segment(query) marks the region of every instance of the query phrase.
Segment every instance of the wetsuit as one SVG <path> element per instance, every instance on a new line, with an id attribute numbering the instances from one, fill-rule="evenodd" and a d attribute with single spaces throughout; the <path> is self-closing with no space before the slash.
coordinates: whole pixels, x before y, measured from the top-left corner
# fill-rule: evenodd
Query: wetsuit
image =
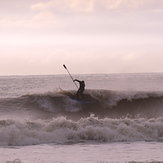
<path id="1" fill-rule="evenodd" d="M 84 96 L 83 93 L 85 89 L 85 83 L 86 82 L 75 79 L 74 81 L 80 82 L 79 83 L 79 88 L 77 92 L 77 96 L 76 94 L 77 99 L 78 99 L 80 95 L 84 100 Z"/>

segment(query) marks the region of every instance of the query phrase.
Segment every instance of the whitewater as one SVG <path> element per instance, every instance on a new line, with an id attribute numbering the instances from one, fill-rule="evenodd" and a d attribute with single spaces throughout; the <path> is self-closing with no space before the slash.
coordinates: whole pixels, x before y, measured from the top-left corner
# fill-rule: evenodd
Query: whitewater
<path id="1" fill-rule="evenodd" d="M 0 162 L 5 163 L 58 163 L 62 162 L 67 163 L 90 163 L 95 162 L 99 163 L 116 162 L 163 162 L 163 155 L 162 157 L 163 146 L 163 73 L 148 73 L 138 74 L 85 74 L 81 75 L 75 74 L 72 75 L 74 79 L 84 80 L 86 85 L 86 89 L 84 93 L 86 103 L 82 103 L 74 100 L 77 89 L 69 75 L 53 75 L 31 76 L 0 76 L 0 120 Z"/>

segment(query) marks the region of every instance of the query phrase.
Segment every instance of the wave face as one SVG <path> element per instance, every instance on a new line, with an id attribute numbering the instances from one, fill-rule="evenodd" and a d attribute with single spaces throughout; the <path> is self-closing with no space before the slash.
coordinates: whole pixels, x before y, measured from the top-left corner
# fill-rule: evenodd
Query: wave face
<path id="1" fill-rule="evenodd" d="M 26 121 L 2 120 L 0 122 L 0 146 L 23 145 L 29 145 L 49 143 L 72 143 L 85 141 L 88 142 L 92 141 L 105 142 L 120 142 L 131 141 L 129 142 L 138 141 L 163 141 L 163 118 L 151 119 L 145 119 L 141 118 L 133 119 L 129 118 L 117 119 L 112 119 L 108 118 L 100 119 L 93 115 L 89 115 L 91 117 L 83 118 L 77 121 L 69 120 L 64 117 L 60 117 L 53 119 L 49 121 L 38 120 L 34 121 L 24 120 Z"/>
<path id="2" fill-rule="evenodd" d="M 109 118 L 119 118 L 127 116 L 135 117 L 154 118 L 161 117 L 163 114 L 163 92 L 132 92 L 122 91 L 96 90 L 85 90 L 85 98 L 86 102 L 93 102 L 91 103 L 81 103 L 72 99 L 72 96 L 75 96 L 76 91 L 70 91 L 50 92 L 42 94 L 30 94 L 19 97 L 13 98 L 7 98 L 1 99 L 0 104 L 0 108 L 1 114 L 5 115 L 10 114 L 10 116 L 15 114 L 15 117 L 19 112 L 19 115 L 31 117 L 48 118 L 56 117 L 59 115 L 67 116 L 69 118 L 76 118 L 77 120 L 83 117 L 88 117 L 92 112 L 96 116 L 100 118 L 108 117 Z"/>

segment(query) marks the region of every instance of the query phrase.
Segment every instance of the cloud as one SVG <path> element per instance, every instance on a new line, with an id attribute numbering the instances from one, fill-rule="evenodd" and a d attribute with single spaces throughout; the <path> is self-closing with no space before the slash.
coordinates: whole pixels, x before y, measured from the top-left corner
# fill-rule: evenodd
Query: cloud
<path id="1" fill-rule="evenodd" d="M 0 27 L 3 28 L 31 28 L 48 27 L 58 27 L 63 25 L 59 19 L 53 14 L 49 12 L 41 12 L 29 18 L 26 17 L 26 18 L 11 16 L 6 17 L 2 19 L 0 19 Z"/>
<path id="2" fill-rule="evenodd" d="M 122 20 L 120 15 L 127 13 L 127 20 L 130 15 L 128 11 L 132 11 L 134 9 L 140 9 L 144 12 L 147 10 L 153 11 L 153 13 L 162 13 L 163 1 L 159 0 L 155 1 L 156 0 L 51 0 L 43 1 L 38 3 L 28 4 L 28 12 L 25 6 L 26 13 L 20 14 L 15 14 L 15 12 L 5 15 L 7 16 L 0 17 L 0 27 L 7 28 L 19 27 L 26 28 L 55 27 L 62 27 L 68 24 L 70 25 L 75 23 L 86 24 L 85 22 L 86 20 L 90 27 L 92 22 L 93 22 L 99 25 L 100 22 L 111 22 L 112 25 L 111 11 L 115 14 L 114 17 L 114 21 L 117 22 Z M 139 16 L 141 18 L 146 16 L 138 12 L 134 14 L 135 18 Z M 101 17 L 100 13 L 105 13 L 103 17 Z M 100 16 L 100 21 L 99 19 L 97 23 L 97 16 Z M 118 10 L 118 14 L 113 12 Z M 84 20 L 81 15 L 85 15 Z M 115 20 L 119 16 L 120 20 Z M 108 18 L 105 21 L 104 18 Z M 72 14 L 74 16 L 71 18 Z M 126 18 L 124 16 L 123 20 Z"/>
<path id="3" fill-rule="evenodd" d="M 163 5 L 163 1 L 161 0 L 156 0 L 158 1 L 152 0 L 103 0 L 97 1 L 99 0 L 94 0 L 94 3 L 99 6 L 103 6 L 101 7 L 108 10 L 121 9 L 131 9 L 129 8 L 133 9 L 144 8 L 144 10 L 146 6 L 153 8 L 153 7 L 155 8 L 159 8 L 161 4 L 162 5 Z"/>
<path id="4" fill-rule="evenodd" d="M 141 58 L 143 55 L 144 57 L 144 52 L 138 51 L 133 51 L 129 52 L 127 53 L 129 54 L 125 54 L 123 58 L 124 61 L 134 61 Z"/>
<path id="5" fill-rule="evenodd" d="M 62 23 L 61 22 L 55 15 L 49 12 L 40 12 L 40 13 L 36 15 L 31 19 L 29 21 L 29 25 L 30 23 L 31 27 L 50 27 L 48 26 L 52 27 L 56 27 L 61 26 Z"/>
<path id="6" fill-rule="evenodd" d="M 31 6 L 32 11 L 33 10 L 40 11 L 46 11 L 63 12 L 65 13 L 70 12 L 75 12 L 80 13 L 85 12 L 83 13 L 88 13 L 93 11 L 94 0 L 64 0 L 56 1 L 58 0 L 54 0 L 44 3 L 38 3 Z"/>
<path id="7" fill-rule="evenodd" d="M 143 6 L 143 0 L 135 0 L 137 1 L 133 0 L 105 0 L 97 1 L 97 0 L 95 1 L 96 5 L 97 5 L 101 4 L 99 5 L 103 7 L 102 8 L 109 10 L 119 9 L 126 8 L 136 8 L 141 6 L 142 4 Z"/>
<path id="8" fill-rule="evenodd" d="M 147 5 L 149 9 L 150 8 L 160 8 L 160 5 L 163 5 L 163 4 L 162 0 L 156 0 L 158 1 L 152 0 L 58 0 L 50 0 L 52 1 L 42 3 L 44 2 L 33 4 L 31 7 L 31 9 L 35 11 L 51 11 L 59 13 L 76 13 L 92 13 L 100 10 L 105 10 L 107 11 L 121 9 L 133 9 L 144 8 L 144 10 Z"/>

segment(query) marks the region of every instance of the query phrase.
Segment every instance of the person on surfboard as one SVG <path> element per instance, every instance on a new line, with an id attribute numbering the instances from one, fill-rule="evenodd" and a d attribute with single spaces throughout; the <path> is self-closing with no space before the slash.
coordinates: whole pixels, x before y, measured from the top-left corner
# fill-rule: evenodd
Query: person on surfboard
<path id="1" fill-rule="evenodd" d="M 76 79 L 72 81 L 76 82 L 75 81 L 79 82 L 79 88 L 76 95 L 76 96 L 78 100 L 79 96 L 83 97 L 81 98 L 84 99 L 84 97 L 83 93 L 85 89 L 85 83 L 86 82 L 82 81 Z"/>

